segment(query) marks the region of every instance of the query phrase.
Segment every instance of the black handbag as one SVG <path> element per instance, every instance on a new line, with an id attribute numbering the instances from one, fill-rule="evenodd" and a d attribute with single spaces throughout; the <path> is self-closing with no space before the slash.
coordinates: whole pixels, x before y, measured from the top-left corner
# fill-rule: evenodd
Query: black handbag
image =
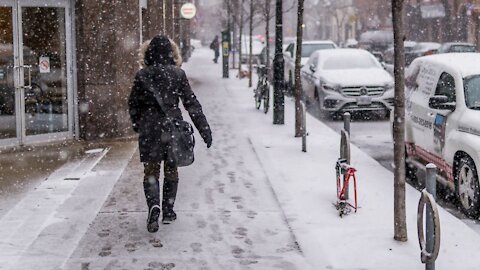
<path id="1" fill-rule="evenodd" d="M 178 167 L 189 166 L 194 162 L 194 153 L 195 139 L 193 134 L 194 132 L 193 128 L 189 122 L 174 118 L 166 117 L 162 120 L 161 127 L 161 141 L 167 146 L 166 161 L 167 163 Z"/>
<path id="2" fill-rule="evenodd" d="M 194 161 L 194 153 L 195 139 L 193 134 L 194 132 L 193 128 L 189 122 L 179 119 L 173 117 L 169 117 L 166 110 L 162 99 L 159 93 L 160 92 L 152 91 L 160 107 L 166 116 L 162 120 L 160 124 L 161 136 L 161 142 L 167 146 L 166 158 L 165 162 L 173 166 L 182 167 L 191 165 Z"/>

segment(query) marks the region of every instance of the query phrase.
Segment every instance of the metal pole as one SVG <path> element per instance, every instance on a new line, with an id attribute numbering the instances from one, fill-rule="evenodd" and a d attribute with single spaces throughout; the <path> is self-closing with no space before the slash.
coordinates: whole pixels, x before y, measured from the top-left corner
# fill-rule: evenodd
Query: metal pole
<path id="1" fill-rule="evenodd" d="M 229 78 L 229 56 L 230 44 L 229 39 L 230 41 L 230 32 L 228 28 L 227 30 L 223 31 L 221 37 L 221 43 L 222 63 L 222 67 L 223 73 L 222 77 L 225 78 Z"/>
<path id="2" fill-rule="evenodd" d="M 236 28 L 237 18 L 237 14 L 234 12 L 238 12 L 238 4 L 237 0 L 235 0 L 233 6 L 234 11 L 233 14 L 233 23 L 231 26 L 232 34 L 231 39 L 232 41 L 230 49 L 231 49 L 232 55 L 232 68 L 235 69 L 236 67 L 236 59 L 237 41 Z"/>
<path id="3" fill-rule="evenodd" d="M 348 135 L 349 137 L 350 135 L 350 129 L 351 115 L 349 112 L 345 112 L 343 116 L 344 122 L 344 129 Z M 345 197 L 345 199 L 349 200 L 349 186 L 346 186 Z M 344 175 L 343 182 L 344 186 L 346 182 L 347 175 Z M 350 164 L 350 155 L 349 155 L 345 158 L 347 158 L 347 163 Z"/>
<path id="4" fill-rule="evenodd" d="M 427 252 L 433 252 L 434 246 L 434 224 L 432 210 L 427 206 L 426 213 L 426 248 Z M 430 163 L 426 165 L 426 188 L 429 193 L 436 199 L 436 180 L 437 168 L 434 164 Z M 426 264 L 426 270 L 435 270 L 435 261 Z"/>
<path id="5" fill-rule="evenodd" d="M 343 116 L 344 122 L 344 128 L 346 132 L 350 135 L 350 130 L 351 114 L 349 112 L 345 112 Z"/>
<path id="6" fill-rule="evenodd" d="M 301 102 L 302 112 L 303 116 L 302 114 L 302 150 L 303 152 L 307 152 L 307 139 L 306 122 L 306 106 L 304 102 Z"/>
<path id="7" fill-rule="evenodd" d="M 284 124 L 284 60 L 282 51 L 283 39 L 283 15 L 282 0 L 276 0 L 276 31 L 275 38 L 276 40 L 275 45 L 274 72 L 274 89 L 273 112 L 273 124 Z"/>
<path id="8" fill-rule="evenodd" d="M 222 33 L 221 44 L 222 62 L 223 72 L 222 77 L 225 78 L 229 78 L 229 52 L 231 48 L 230 43 L 230 0 L 227 0 L 227 30 L 223 31 Z"/>

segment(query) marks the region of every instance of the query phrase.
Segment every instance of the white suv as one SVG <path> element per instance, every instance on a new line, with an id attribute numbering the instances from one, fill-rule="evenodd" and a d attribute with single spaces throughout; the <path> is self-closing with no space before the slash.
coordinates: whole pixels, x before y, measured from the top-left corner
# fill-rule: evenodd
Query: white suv
<path id="1" fill-rule="evenodd" d="M 476 53 L 453 54 L 447 54 L 428 56 L 415 59 L 407 71 L 406 78 L 407 89 L 406 94 L 406 125 L 407 165 L 418 167 L 432 162 L 439 168 L 437 181 L 451 188 L 457 194 L 462 210 L 469 216 L 480 216 L 480 188 L 478 174 L 480 163 L 480 64 L 480 54 Z"/>
<path id="2" fill-rule="evenodd" d="M 292 42 L 287 45 L 284 54 L 284 62 L 285 62 L 284 66 L 286 86 L 291 90 L 293 90 L 293 86 L 295 82 L 294 74 L 295 68 L 295 60 L 296 46 L 296 42 Z M 338 47 L 333 41 L 329 40 L 317 40 L 315 41 L 302 41 L 302 49 L 301 66 L 303 66 L 308 60 L 312 53 L 318 50 L 327 49 L 333 49 Z"/>

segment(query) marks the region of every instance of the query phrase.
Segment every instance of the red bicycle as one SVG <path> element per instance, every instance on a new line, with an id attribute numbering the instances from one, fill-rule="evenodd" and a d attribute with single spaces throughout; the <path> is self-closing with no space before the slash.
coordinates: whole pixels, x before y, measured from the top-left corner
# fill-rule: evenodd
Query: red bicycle
<path id="1" fill-rule="evenodd" d="M 357 200 L 356 177 L 355 175 L 356 169 L 349 164 L 348 164 L 346 159 L 339 159 L 336 163 L 335 170 L 336 168 L 337 193 L 337 203 L 334 205 L 339 212 L 339 216 L 342 217 L 347 214 L 351 212 L 351 209 L 354 209 L 356 213 L 358 208 Z M 348 189 L 349 183 L 351 178 L 353 178 L 354 192 L 354 206 L 348 200 Z M 342 186 L 342 178 L 344 178 Z"/>

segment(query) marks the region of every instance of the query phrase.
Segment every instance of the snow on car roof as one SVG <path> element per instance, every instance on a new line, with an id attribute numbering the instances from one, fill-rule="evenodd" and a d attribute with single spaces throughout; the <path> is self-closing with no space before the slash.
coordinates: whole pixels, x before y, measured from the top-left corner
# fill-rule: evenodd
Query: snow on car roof
<path id="1" fill-rule="evenodd" d="M 325 68 L 324 65 L 332 59 L 337 59 L 334 61 L 339 61 L 339 59 L 344 59 L 343 60 L 347 59 L 348 64 L 355 66 L 355 63 L 369 63 L 370 68 L 375 66 L 381 68 L 380 64 L 378 62 L 374 56 L 369 52 L 363 49 L 345 48 L 339 49 L 329 49 L 319 50 L 315 52 L 319 59 L 319 66 Z"/>
<path id="2" fill-rule="evenodd" d="M 468 76 L 480 74 L 480 53 L 451 53 L 447 54 L 439 54 L 427 56 L 418 59 L 426 63 L 433 62 L 442 65 L 447 66 L 456 70 L 460 73 L 462 77 L 468 77 Z"/>
<path id="3" fill-rule="evenodd" d="M 338 49 L 326 49 L 318 51 L 319 54 L 322 55 L 327 56 L 346 55 L 350 54 L 351 55 L 356 55 L 360 54 L 367 55 L 371 55 L 371 53 L 363 49 L 347 48 L 342 48 Z"/>
<path id="4" fill-rule="evenodd" d="M 313 40 L 309 41 L 303 41 L 302 44 L 336 44 L 333 41 L 329 40 Z"/>

